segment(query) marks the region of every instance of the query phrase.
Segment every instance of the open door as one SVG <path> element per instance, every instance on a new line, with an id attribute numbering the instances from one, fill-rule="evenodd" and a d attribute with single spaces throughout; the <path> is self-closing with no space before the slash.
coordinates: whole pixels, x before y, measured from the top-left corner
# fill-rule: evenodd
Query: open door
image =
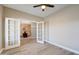
<path id="1" fill-rule="evenodd" d="M 40 43 L 44 43 L 44 22 L 38 22 L 37 25 L 37 42 Z"/>
<path id="2" fill-rule="evenodd" d="M 6 18 L 5 21 L 5 49 L 8 49 L 18 47 L 20 46 L 20 20 L 11 18 Z"/>

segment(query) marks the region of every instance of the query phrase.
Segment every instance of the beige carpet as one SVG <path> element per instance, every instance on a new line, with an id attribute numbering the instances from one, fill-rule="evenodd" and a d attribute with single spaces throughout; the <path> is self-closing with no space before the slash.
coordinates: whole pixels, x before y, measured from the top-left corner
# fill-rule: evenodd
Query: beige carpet
<path id="1" fill-rule="evenodd" d="M 55 46 L 47 43 L 43 44 L 37 43 L 35 39 L 22 39 L 21 42 L 21 46 L 18 48 L 10 49 L 6 51 L 3 52 L 2 55 L 76 55 L 74 53 L 67 51 L 61 48 Z"/>

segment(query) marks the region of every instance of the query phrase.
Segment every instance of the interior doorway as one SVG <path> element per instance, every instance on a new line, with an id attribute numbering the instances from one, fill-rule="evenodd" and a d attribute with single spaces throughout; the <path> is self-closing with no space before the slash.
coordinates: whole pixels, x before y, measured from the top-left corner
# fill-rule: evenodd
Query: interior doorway
<path id="1" fill-rule="evenodd" d="M 21 38 L 26 38 L 31 37 L 31 24 L 29 24 L 25 23 L 27 24 L 23 23 L 20 25 L 20 34 Z"/>
<path id="2" fill-rule="evenodd" d="M 21 20 L 20 25 L 20 38 L 21 46 L 26 44 L 30 41 L 34 39 L 33 37 L 32 39 L 32 23 L 28 21 L 24 20 Z M 36 33 L 36 32 L 35 31 L 35 33 Z M 34 35 L 34 34 L 33 33 L 33 35 Z M 35 36 L 36 36 L 36 35 L 35 34 Z"/>

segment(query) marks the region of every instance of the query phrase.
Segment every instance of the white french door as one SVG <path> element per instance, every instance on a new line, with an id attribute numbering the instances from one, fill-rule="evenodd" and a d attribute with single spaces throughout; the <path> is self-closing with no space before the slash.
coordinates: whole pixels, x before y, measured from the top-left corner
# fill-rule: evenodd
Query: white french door
<path id="1" fill-rule="evenodd" d="M 20 46 L 20 21 L 16 19 L 10 18 L 6 18 L 5 21 L 5 49 L 8 49 L 18 47 Z"/>
<path id="2" fill-rule="evenodd" d="M 37 42 L 42 43 L 44 43 L 44 22 L 38 22 L 37 25 Z"/>

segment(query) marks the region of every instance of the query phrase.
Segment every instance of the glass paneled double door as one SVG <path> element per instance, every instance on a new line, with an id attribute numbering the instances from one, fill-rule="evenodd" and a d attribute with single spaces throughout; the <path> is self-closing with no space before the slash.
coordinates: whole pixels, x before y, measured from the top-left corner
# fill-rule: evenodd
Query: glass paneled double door
<path id="1" fill-rule="evenodd" d="M 5 49 L 11 49 L 9 48 L 19 47 L 20 45 L 20 34 L 19 36 L 20 32 L 20 21 L 16 19 L 10 18 L 6 18 L 5 23 Z"/>

